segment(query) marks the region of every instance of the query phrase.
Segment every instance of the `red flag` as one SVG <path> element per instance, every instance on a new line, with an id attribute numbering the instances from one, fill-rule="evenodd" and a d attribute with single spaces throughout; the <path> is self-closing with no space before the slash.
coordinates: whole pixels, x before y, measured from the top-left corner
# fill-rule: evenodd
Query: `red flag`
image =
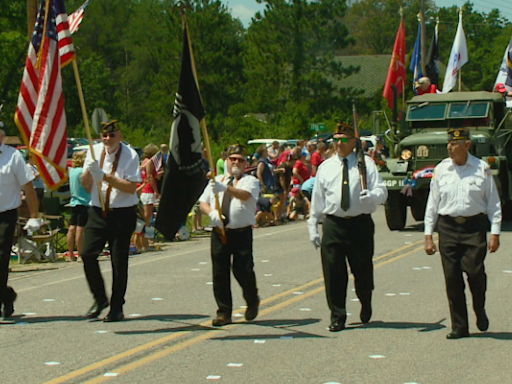
<path id="1" fill-rule="evenodd" d="M 393 102 L 392 83 L 397 87 L 397 96 L 400 96 L 404 88 L 406 80 L 405 50 L 405 22 L 402 20 L 399 27 L 396 38 L 392 56 L 384 89 L 383 95 L 388 101 L 390 108 L 393 108 Z"/>
<path id="2" fill-rule="evenodd" d="M 15 116 L 15 121 L 30 152 L 34 155 L 42 178 L 49 189 L 55 189 L 67 181 L 67 129 L 62 85 L 61 68 L 73 60 L 75 55 L 63 0 L 42 0 L 32 38 L 30 43 Z"/>

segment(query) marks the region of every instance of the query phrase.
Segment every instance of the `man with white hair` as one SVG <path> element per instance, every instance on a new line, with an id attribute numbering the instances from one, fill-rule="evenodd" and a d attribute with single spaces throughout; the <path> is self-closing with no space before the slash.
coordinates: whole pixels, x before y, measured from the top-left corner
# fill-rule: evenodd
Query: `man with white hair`
<path id="1" fill-rule="evenodd" d="M 18 217 L 18 208 L 21 204 L 21 191 L 24 191 L 30 214 L 30 217 L 23 229 L 33 232 L 37 231 L 40 227 L 40 222 L 37 218 L 38 205 L 37 198 L 32 182 L 34 176 L 30 169 L 27 167 L 22 155 L 19 151 L 5 144 L 5 132 L 2 128 L 3 124 L 0 120 L 0 241 L 0 301 L 3 305 L 0 324 L 11 324 L 15 322 L 10 319 L 14 310 L 13 304 L 16 294 L 11 288 L 7 286 L 10 259 L 12 244 Z"/>

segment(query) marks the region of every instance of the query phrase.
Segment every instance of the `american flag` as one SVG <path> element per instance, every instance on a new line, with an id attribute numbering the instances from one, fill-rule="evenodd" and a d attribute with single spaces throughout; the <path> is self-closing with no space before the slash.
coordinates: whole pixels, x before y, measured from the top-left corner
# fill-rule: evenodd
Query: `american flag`
<path id="1" fill-rule="evenodd" d="M 91 0 L 87 0 L 84 4 L 79 7 L 76 11 L 69 15 L 68 19 L 69 27 L 71 34 L 73 34 L 78 30 L 83 18 L 85 10 L 89 4 Z"/>
<path id="2" fill-rule="evenodd" d="M 42 0 L 28 52 L 15 117 L 15 121 L 30 152 L 34 155 L 42 178 L 49 189 L 55 189 L 67 181 L 67 129 L 62 85 L 61 68 L 73 60 L 75 55 L 63 0 Z M 45 15 L 47 2 L 49 6 L 47 19 Z"/>
<path id="3" fill-rule="evenodd" d="M 156 172 L 160 172 L 165 166 L 164 161 L 164 156 L 162 152 L 160 151 L 159 150 L 151 159 L 152 161 Z"/>

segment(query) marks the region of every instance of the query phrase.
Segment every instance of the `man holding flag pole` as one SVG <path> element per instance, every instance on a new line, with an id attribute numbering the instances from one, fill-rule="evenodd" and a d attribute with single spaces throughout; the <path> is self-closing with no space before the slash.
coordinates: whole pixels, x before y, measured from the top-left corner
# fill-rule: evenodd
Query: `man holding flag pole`
<path id="1" fill-rule="evenodd" d="M 210 218 L 216 228 L 211 237 L 211 252 L 213 268 L 214 293 L 218 306 L 217 316 L 213 321 L 213 326 L 221 326 L 231 323 L 232 304 L 230 286 L 230 276 L 231 256 L 234 255 L 233 268 L 235 276 L 241 285 L 248 305 L 246 320 L 253 320 L 258 314 L 259 299 L 257 292 L 252 251 L 252 226 L 255 222 L 256 201 L 259 191 L 257 179 L 243 174 L 245 159 L 245 148 L 239 145 L 233 146 L 230 151 L 231 161 L 228 165 L 228 171 L 232 177 L 217 176 L 205 190 L 206 176 L 202 166 L 200 125 L 203 132 L 203 138 L 209 162 L 210 169 L 214 169 L 209 140 L 204 119 L 205 114 L 199 89 L 187 23 L 183 14 L 184 24 L 182 61 L 178 91 L 176 95 L 168 158 L 165 170 L 158 216 L 156 222 L 156 228 L 167 238 L 172 239 L 180 227 L 186 220 L 189 212 L 201 194 L 201 208 Z M 247 214 L 243 217 L 231 216 L 229 207 L 239 207 L 243 205 Z M 222 206 L 219 200 L 219 192 L 223 198 Z M 232 219 L 229 223 L 225 219 Z"/>

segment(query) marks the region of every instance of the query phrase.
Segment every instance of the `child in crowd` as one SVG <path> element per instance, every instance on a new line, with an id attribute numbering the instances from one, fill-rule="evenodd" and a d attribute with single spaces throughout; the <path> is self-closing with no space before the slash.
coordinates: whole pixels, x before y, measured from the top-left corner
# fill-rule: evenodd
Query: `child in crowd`
<path id="1" fill-rule="evenodd" d="M 291 220 L 299 219 L 298 218 L 299 215 L 303 215 L 307 219 L 309 215 L 310 205 L 309 201 L 302 192 L 299 187 L 294 187 L 291 191 L 291 196 L 289 202 L 287 213 L 287 217 Z"/>
<path id="2" fill-rule="evenodd" d="M 263 197 L 258 198 L 257 205 L 256 224 L 256 228 L 260 226 L 267 225 L 274 225 L 280 220 L 279 213 L 280 199 L 279 195 L 275 194 L 271 198 Z"/>

